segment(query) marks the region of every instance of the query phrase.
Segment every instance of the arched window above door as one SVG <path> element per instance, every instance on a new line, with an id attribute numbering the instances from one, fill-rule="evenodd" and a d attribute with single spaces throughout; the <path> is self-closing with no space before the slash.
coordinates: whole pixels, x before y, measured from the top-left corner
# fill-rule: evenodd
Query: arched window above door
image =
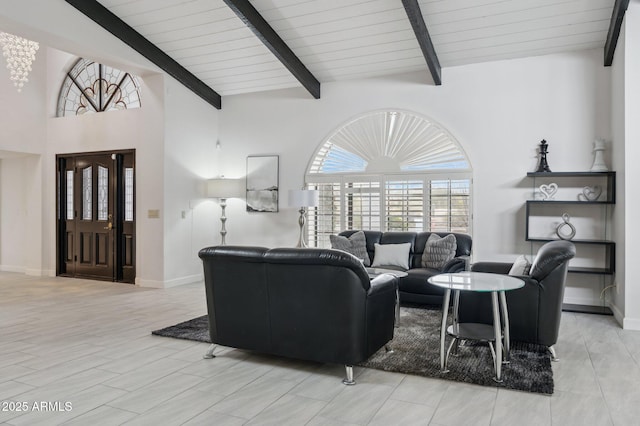
<path id="1" fill-rule="evenodd" d="M 62 84 L 58 100 L 57 117 L 115 110 L 132 109 L 141 107 L 140 94 L 140 87 L 136 76 L 109 66 L 98 63 L 88 59 L 80 58 L 67 74 Z"/>

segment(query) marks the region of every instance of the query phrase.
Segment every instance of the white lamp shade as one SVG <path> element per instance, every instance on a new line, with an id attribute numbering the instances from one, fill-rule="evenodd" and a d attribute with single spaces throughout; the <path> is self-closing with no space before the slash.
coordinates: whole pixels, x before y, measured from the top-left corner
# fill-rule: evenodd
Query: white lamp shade
<path id="1" fill-rule="evenodd" d="M 207 181 L 206 194 L 208 198 L 243 198 L 245 195 L 245 179 L 229 179 L 219 178 L 217 179 L 211 179 Z"/>
<path id="2" fill-rule="evenodd" d="M 311 207 L 318 206 L 319 202 L 319 191 L 315 190 L 289 190 L 288 197 L 288 205 L 291 207 Z"/>

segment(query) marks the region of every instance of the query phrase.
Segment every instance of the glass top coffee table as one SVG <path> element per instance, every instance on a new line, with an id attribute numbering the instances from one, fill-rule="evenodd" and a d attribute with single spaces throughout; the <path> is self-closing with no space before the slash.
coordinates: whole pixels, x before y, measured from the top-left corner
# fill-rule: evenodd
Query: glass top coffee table
<path id="1" fill-rule="evenodd" d="M 441 372 L 448 373 L 447 364 L 448 356 L 453 346 L 459 340 L 477 340 L 489 342 L 495 364 L 495 382 L 502 382 L 501 374 L 503 347 L 503 335 L 505 354 L 508 361 L 510 348 L 509 335 L 509 323 L 505 292 L 523 287 L 525 282 L 518 278 L 506 275 L 476 272 L 460 272 L 456 273 L 440 274 L 429 278 L 428 282 L 445 290 L 443 305 L 440 346 Z M 484 324 L 458 323 L 458 304 L 460 291 L 484 292 L 491 293 L 493 316 L 493 326 Z M 447 318 L 451 292 L 454 291 L 453 324 L 447 330 Z M 445 348 L 446 334 L 452 335 L 453 339 L 446 353 Z M 501 323 L 500 312 L 502 312 L 502 327 Z M 495 343 L 495 351 L 491 343 Z"/>

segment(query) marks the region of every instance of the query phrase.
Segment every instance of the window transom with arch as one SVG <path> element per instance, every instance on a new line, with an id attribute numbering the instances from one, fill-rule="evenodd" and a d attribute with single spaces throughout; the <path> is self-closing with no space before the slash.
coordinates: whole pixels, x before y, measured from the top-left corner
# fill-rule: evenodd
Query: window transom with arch
<path id="1" fill-rule="evenodd" d="M 67 74 L 62 84 L 58 100 L 57 115 L 59 117 L 115 110 L 139 108 L 141 104 L 140 97 L 140 87 L 136 76 L 109 66 L 98 63 L 88 59 L 80 58 Z"/>
<path id="2" fill-rule="evenodd" d="M 432 120 L 414 113 L 398 110 L 388 110 L 367 113 L 350 121 L 335 131 L 321 144 L 309 164 L 305 178 L 306 187 L 320 191 L 319 206 L 308 209 L 308 236 L 310 245 L 329 247 L 329 235 L 348 229 L 364 229 L 390 231 L 471 232 L 471 166 L 466 154 L 456 139 L 444 128 Z"/>

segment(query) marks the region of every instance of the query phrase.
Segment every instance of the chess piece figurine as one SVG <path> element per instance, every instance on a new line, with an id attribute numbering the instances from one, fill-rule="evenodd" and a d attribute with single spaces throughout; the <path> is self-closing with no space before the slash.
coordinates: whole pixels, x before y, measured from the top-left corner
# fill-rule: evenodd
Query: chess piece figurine
<path id="1" fill-rule="evenodd" d="M 548 146 L 546 140 L 543 139 L 540 143 L 539 154 L 540 156 L 538 166 L 536 172 L 551 172 L 551 171 L 547 162 L 547 150 Z"/>
<path id="2" fill-rule="evenodd" d="M 604 161 L 604 157 L 603 153 L 605 149 L 606 141 L 603 139 L 596 139 L 594 143 L 594 161 L 590 171 L 595 172 L 604 172 L 608 171 L 608 167 L 606 165 Z"/>

